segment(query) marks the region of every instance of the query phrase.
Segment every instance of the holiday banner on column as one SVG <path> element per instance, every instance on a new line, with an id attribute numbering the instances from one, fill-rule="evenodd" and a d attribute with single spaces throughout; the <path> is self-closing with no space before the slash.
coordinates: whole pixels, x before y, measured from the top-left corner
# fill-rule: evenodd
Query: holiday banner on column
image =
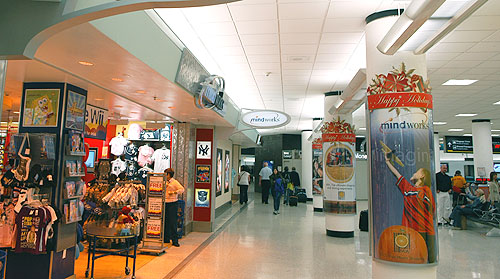
<path id="1" fill-rule="evenodd" d="M 312 182 L 313 187 L 312 191 L 314 195 L 323 195 L 323 158 L 322 147 L 323 149 L 321 138 L 315 138 L 312 145 L 313 165 L 313 184 Z"/>
<path id="2" fill-rule="evenodd" d="M 323 153 L 323 169 L 326 174 L 323 178 L 324 182 L 324 201 L 323 208 L 326 213 L 341 214 L 356 214 L 355 185 L 354 166 L 355 168 L 355 135 L 353 132 L 352 126 L 339 118 L 337 121 L 325 123 L 322 129 Z"/>
<path id="3" fill-rule="evenodd" d="M 430 264 L 438 262 L 438 250 L 436 228 L 435 187 L 432 115 L 432 98 L 428 85 L 421 76 L 413 74 L 413 70 L 406 70 L 404 64 L 387 75 L 381 74 L 376 76 L 368 88 L 368 103 L 370 130 L 369 139 L 371 158 L 371 191 L 373 219 L 373 243 L 374 258 L 386 261 L 414 264 Z"/>

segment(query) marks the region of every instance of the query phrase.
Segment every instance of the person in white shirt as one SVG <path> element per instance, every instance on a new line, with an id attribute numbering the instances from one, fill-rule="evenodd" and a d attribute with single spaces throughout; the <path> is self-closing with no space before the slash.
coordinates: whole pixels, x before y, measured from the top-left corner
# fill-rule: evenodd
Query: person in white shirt
<path id="1" fill-rule="evenodd" d="M 238 182 L 237 184 L 240 188 L 240 204 L 247 203 L 248 201 L 248 189 L 250 181 L 250 175 L 246 170 L 246 166 L 241 166 L 241 171 L 238 176 Z"/>
<path id="2" fill-rule="evenodd" d="M 270 179 L 271 174 L 272 176 L 272 170 L 268 167 L 268 163 L 264 161 L 263 166 L 264 167 L 260 170 L 259 175 L 259 182 L 261 186 L 262 190 L 262 203 L 267 204 L 268 204 L 268 201 L 271 184 Z"/>
<path id="3" fill-rule="evenodd" d="M 167 175 L 167 179 L 165 191 L 165 209 L 164 232 L 164 242 L 168 243 L 172 240 L 172 246 L 179 247 L 177 232 L 177 222 L 178 200 L 178 196 L 184 192 L 184 188 L 177 180 L 173 178 L 174 174 L 174 170 L 171 168 L 169 168 L 164 171 Z"/>

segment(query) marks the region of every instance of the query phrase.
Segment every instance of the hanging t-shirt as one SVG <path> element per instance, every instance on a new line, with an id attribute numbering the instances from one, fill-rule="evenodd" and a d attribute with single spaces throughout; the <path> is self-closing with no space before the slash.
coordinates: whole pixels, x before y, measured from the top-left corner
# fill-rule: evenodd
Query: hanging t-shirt
<path id="1" fill-rule="evenodd" d="M 141 126 L 138 124 L 134 123 L 130 125 L 128 131 L 128 138 L 131 140 L 140 140 L 141 131 L 143 130 Z"/>
<path id="2" fill-rule="evenodd" d="M 128 143 L 127 139 L 121 136 L 116 137 L 112 138 L 109 144 L 111 147 L 111 154 L 118 156 L 122 155 L 124 153 L 124 149 L 125 147 Z"/>
<path id="3" fill-rule="evenodd" d="M 166 170 L 164 169 L 170 168 L 170 150 L 165 148 L 160 148 L 162 149 L 157 149 L 154 153 L 152 157 L 152 159 L 154 162 L 154 172 L 157 173 L 162 173 Z"/>
<path id="4" fill-rule="evenodd" d="M 11 247 L 12 243 L 12 239 L 14 234 L 14 229 L 15 217 L 14 206 L 13 204 L 9 204 L 8 206 L 1 205 L 2 209 L 1 210 L 2 212 L 0 216 L 0 247 Z"/>
<path id="5" fill-rule="evenodd" d="M 125 147 L 124 150 L 124 155 L 126 160 L 137 161 L 138 149 L 138 148 L 135 144 L 131 143 Z"/>
<path id="6" fill-rule="evenodd" d="M 111 162 L 112 167 L 111 168 L 111 173 L 116 175 L 117 176 L 121 173 L 125 171 L 127 166 L 125 162 L 118 158 L 118 159 L 115 160 Z"/>
<path id="7" fill-rule="evenodd" d="M 138 176 L 141 181 L 141 182 L 143 185 L 147 185 L 147 174 L 154 171 L 152 169 L 147 167 L 144 167 L 138 170 Z"/>
<path id="8" fill-rule="evenodd" d="M 137 164 L 135 161 L 131 160 L 127 160 L 125 161 L 126 165 L 126 174 L 128 179 L 136 178 L 138 169 Z"/>
<path id="9" fill-rule="evenodd" d="M 155 150 L 151 147 L 147 145 L 142 145 L 144 146 L 139 147 L 138 164 L 142 167 L 146 165 L 146 164 L 150 164 L 152 163 L 151 156 L 153 155 L 154 151 Z"/>
<path id="10" fill-rule="evenodd" d="M 16 226 L 17 230 L 16 235 L 16 243 L 15 252 L 17 253 L 26 252 L 24 253 L 39 254 L 46 250 L 45 235 L 46 226 L 50 222 L 51 218 L 42 207 L 38 208 L 28 207 L 30 206 L 24 206 L 16 217 Z"/>

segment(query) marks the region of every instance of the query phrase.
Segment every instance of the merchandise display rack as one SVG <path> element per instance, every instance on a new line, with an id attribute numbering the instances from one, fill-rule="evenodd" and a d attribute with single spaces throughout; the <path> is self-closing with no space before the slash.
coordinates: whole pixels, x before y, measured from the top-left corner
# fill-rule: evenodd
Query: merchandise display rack
<path id="1" fill-rule="evenodd" d="M 147 182 L 146 193 L 145 221 L 142 246 L 139 250 L 144 253 L 152 253 L 158 255 L 165 252 L 167 248 L 164 243 L 164 220 L 166 212 L 164 207 L 165 201 L 165 188 L 166 174 L 162 173 L 149 173 Z"/>

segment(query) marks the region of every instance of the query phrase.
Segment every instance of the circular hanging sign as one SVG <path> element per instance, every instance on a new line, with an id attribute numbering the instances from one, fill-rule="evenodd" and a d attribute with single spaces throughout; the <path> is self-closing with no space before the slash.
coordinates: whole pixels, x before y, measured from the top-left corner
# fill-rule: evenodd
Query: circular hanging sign
<path id="1" fill-rule="evenodd" d="M 276 111 L 270 110 L 255 110 L 242 115 L 241 119 L 244 124 L 255 128 L 264 129 L 275 128 L 287 125 L 291 121 L 291 117 L 287 114 L 283 112 Z"/>

